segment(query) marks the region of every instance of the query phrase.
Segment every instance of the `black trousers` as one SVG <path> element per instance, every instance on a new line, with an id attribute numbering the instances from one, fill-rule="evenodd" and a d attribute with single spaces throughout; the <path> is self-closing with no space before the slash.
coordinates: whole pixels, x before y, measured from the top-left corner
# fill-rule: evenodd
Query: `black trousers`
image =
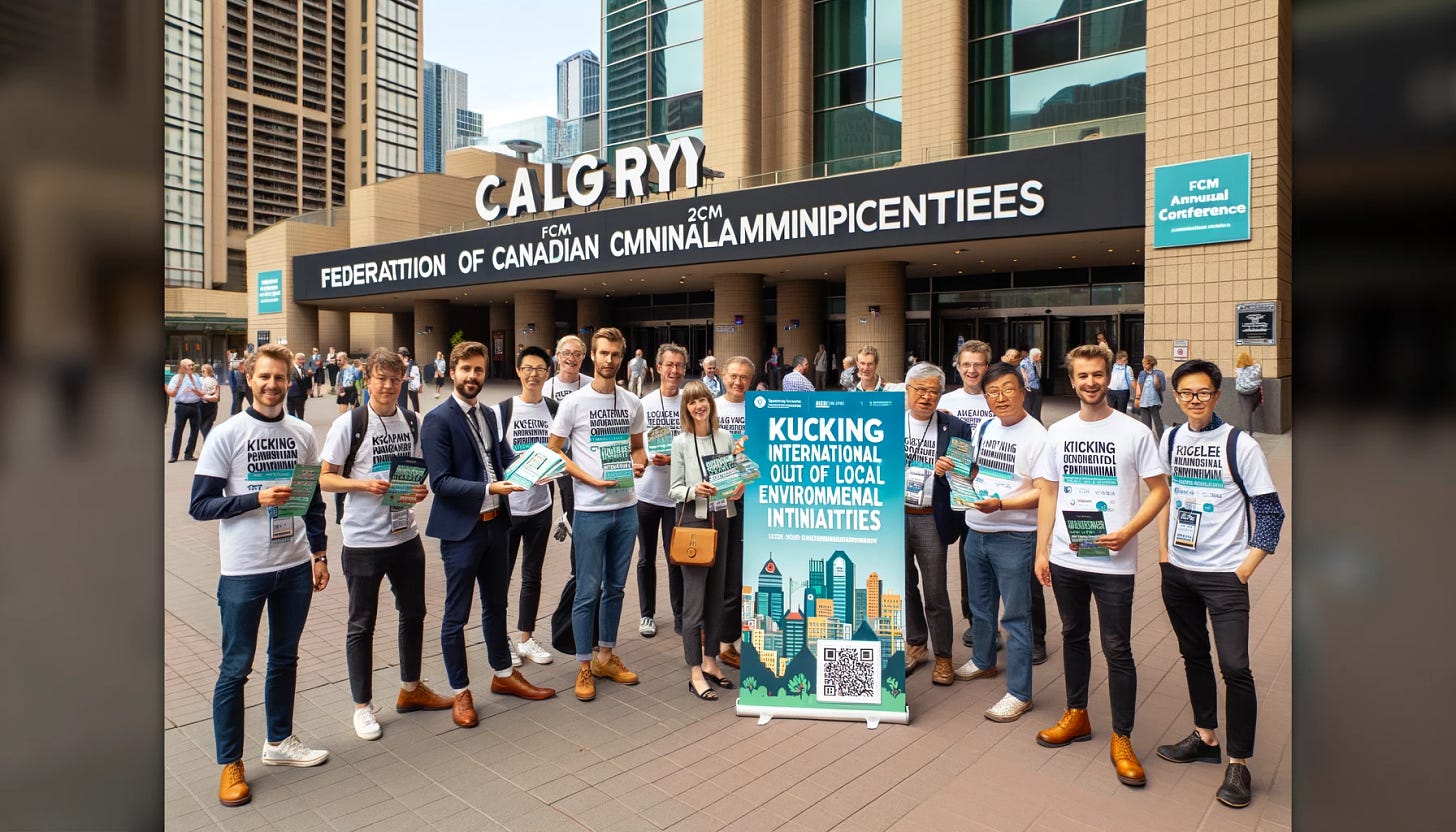
<path id="1" fill-rule="evenodd" d="M 553 513 L 549 505 L 537 513 L 523 517 L 512 514 L 508 538 L 508 574 L 513 574 L 520 550 L 524 543 L 525 556 L 522 561 L 517 623 L 517 629 L 521 632 L 535 633 L 540 601 L 543 564 L 552 523 Z"/>
<path id="2" fill-rule="evenodd" d="M 409 408 L 418 414 L 419 410 L 419 391 L 406 388 L 405 392 L 409 402 Z"/>
<path id="3" fill-rule="evenodd" d="M 1217 686 L 1212 667 L 1207 620 L 1212 620 L 1213 636 L 1226 689 L 1227 751 L 1231 758 L 1249 758 L 1253 755 L 1257 714 L 1257 699 L 1249 661 L 1249 588 L 1232 572 L 1200 572 L 1183 569 L 1171 563 L 1162 563 L 1162 596 L 1183 658 L 1195 726 L 1211 730 L 1217 729 Z"/>
<path id="4" fill-rule="evenodd" d="M 657 542 L 659 535 L 662 543 L 662 555 L 666 561 L 670 546 L 672 531 L 676 518 L 676 507 L 663 507 L 639 500 L 637 506 L 639 527 L 638 536 L 637 584 L 641 617 L 656 618 L 657 560 Z M 669 600 L 675 624 L 683 621 L 683 572 L 681 567 L 668 561 Z"/>
<path id="5" fill-rule="evenodd" d="M 1126 413 L 1131 394 L 1131 389 L 1125 389 L 1123 390 L 1108 390 L 1106 395 L 1109 405 L 1116 411 L 1120 413 Z"/>
<path id="6" fill-rule="evenodd" d="M 174 432 L 172 440 L 170 458 L 177 459 L 182 445 L 182 433 L 185 426 L 190 426 L 185 453 L 189 457 L 194 455 L 201 422 L 201 402 L 190 403 L 176 402 L 174 406 Z"/>
<path id="7" fill-rule="evenodd" d="M 1114 732 L 1130 736 L 1134 725 L 1137 685 L 1136 670 L 1130 643 L 1132 605 L 1135 577 L 1131 575 L 1104 574 L 1063 567 L 1053 563 L 1051 567 L 1052 584 L 1062 622 L 1064 673 L 1068 708 L 1086 709 L 1087 705 L 1091 663 L 1090 636 L 1092 599 L 1097 603 L 1100 640 L 1108 668 L 1110 700 Z"/>
<path id="8" fill-rule="evenodd" d="M 296 397 L 288 397 L 286 400 L 287 413 L 300 419 L 304 419 L 304 411 L 307 401 L 307 395 Z"/>
<path id="9" fill-rule="evenodd" d="M 716 556 L 713 565 L 705 567 L 698 566 L 676 567 L 682 575 L 683 589 L 683 622 L 682 635 L 685 663 L 690 668 L 702 664 L 705 648 L 715 657 L 718 644 L 738 633 L 720 631 L 712 600 L 725 595 L 725 578 L 727 571 L 727 558 L 728 538 L 722 531 L 729 525 L 726 511 L 713 512 L 712 526 L 719 530 Z M 709 528 L 710 521 L 696 519 L 696 502 L 686 504 L 686 514 L 682 524 L 684 528 Z M 670 532 L 673 525 L 667 524 Z"/>
<path id="10" fill-rule="evenodd" d="M 424 551 L 420 537 L 387 548 L 359 548 L 343 547 L 341 559 L 348 595 L 348 621 L 346 633 L 346 657 L 352 696 L 356 704 L 370 703 L 372 697 L 373 642 L 381 581 L 388 577 L 398 613 L 398 652 L 401 682 L 414 682 L 420 679 L 423 637 L 425 570 Z"/>
<path id="11" fill-rule="evenodd" d="M 232 393 L 230 404 L 230 415 L 235 415 L 241 411 L 245 402 L 251 402 L 251 391 L 246 388 L 244 388 Z"/>
<path id="12" fill-rule="evenodd" d="M 1039 421 L 1041 421 L 1042 400 L 1042 393 L 1040 389 L 1027 389 L 1025 392 L 1025 401 L 1024 406 L 1028 414 Z"/>
<path id="13" fill-rule="evenodd" d="M 743 501 L 739 500 L 734 506 L 736 514 L 726 522 L 727 536 L 722 615 L 722 621 L 719 635 L 720 641 L 732 643 L 742 636 L 742 594 L 744 567 L 744 534 Z M 720 530 L 726 526 L 720 525 Z"/>
<path id="14" fill-rule="evenodd" d="M 215 423 L 217 417 L 219 406 L 219 402 L 203 402 L 199 405 L 200 431 L 203 439 L 206 439 Z"/>

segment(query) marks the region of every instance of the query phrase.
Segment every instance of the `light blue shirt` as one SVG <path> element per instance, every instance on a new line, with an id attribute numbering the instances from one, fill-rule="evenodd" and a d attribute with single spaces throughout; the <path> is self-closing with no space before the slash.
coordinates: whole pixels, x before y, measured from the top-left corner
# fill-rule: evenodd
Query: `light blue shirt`
<path id="1" fill-rule="evenodd" d="M 1040 390 L 1040 378 L 1035 364 L 1029 356 L 1020 362 L 1019 367 L 1024 375 L 1027 389 L 1036 390 Z"/>
<path id="2" fill-rule="evenodd" d="M 195 374 L 188 376 L 179 373 L 172 378 L 169 387 L 176 392 L 175 401 L 180 404 L 194 404 L 202 402 L 202 387 L 199 376 Z"/>

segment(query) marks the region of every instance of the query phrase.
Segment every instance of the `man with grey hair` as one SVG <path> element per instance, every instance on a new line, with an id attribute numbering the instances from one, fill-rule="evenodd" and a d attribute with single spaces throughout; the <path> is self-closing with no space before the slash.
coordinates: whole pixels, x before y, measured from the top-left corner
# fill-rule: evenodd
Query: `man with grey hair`
<path id="1" fill-rule="evenodd" d="M 782 378 L 782 390 L 790 392 L 812 392 L 816 389 L 807 376 L 809 365 L 808 359 L 802 353 L 794 356 L 792 364 L 793 369 Z"/>
<path id="2" fill-rule="evenodd" d="M 740 668 L 741 658 L 736 643 L 742 631 L 743 546 L 744 534 L 742 496 L 730 512 L 723 602 L 720 608 L 722 617 L 720 631 L 727 640 L 720 642 L 719 661 L 735 668 Z M 746 425 L 745 396 L 755 374 L 754 361 L 740 354 L 724 361 L 724 395 L 714 400 L 721 428 L 729 433 L 735 444 L 735 452 L 741 451 Z M 712 614 L 709 608 L 704 614 Z"/>
<path id="3" fill-rule="evenodd" d="M 656 367 L 660 383 L 659 388 L 643 397 L 642 403 L 649 433 L 647 440 L 648 464 L 637 487 L 638 543 L 637 580 L 640 611 L 639 634 L 646 638 L 655 637 L 657 630 L 655 621 L 657 594 L 657 539 L 660 532 L 664 559 L 670 550 L 676 504 L 669 493 L 671 456 L 669 452 L 671 441 L 682 430 L 681 390 L 688 363 L 687 350 L 670 341 L 659 346 L 656 355 Z M 683 597 L 683 575 L 681 566 L 668 561 L 668 587 L 675 632 L 681 634 Z M 668 429 L 666 449 L 651 439 L 651 431 L 659 427 Z"/>
<path id="4" fill-rule="evenodd" d="M 192 360 L 183 358 L 179 363 L 179 372 L 171 378 L 164 389 L 165 394 L 174 400 L 174 428 L 169 463 L 177 463 L 184 426 L 190 426 L 185 457 L 189 461 L 196 461 L 194 456 L 201 420 L 201 408 L 203 388 L 200 378 L 194 370 L 195 364 Z"/>
<path id="5" fill-rule="evenodd" d="M 1040 422 L 1041 416 L 1042 395 L 1041 390 L 1041 359 L 1042 351 L 1034 346 L 1020 362 L 1018 367 L 1021 374 L 1026 393 L 1025 406 L 1027 413 Z"/>
<path id="6" fill-rule="evenodd" d="M 950 489 L 945 475 L 953 469 L 953 460 L 947 455 L 950 438 L 957 437 L 971 443 L 974 437 L 968 422 L 937 410 L 946 380 L 940 368 L 924 361 L 913 366 L 906 374 L 905 453 L 905 632 L 906 636 L 905 663 L 906 674 L 928 659 L 927 638 L 931 639 L 935 657 L 932 683 L 950 686 L 955 680 L 952 653 L 952 617 L 947 585 L 947 548 L 960 535 L 950 507 Z"/>

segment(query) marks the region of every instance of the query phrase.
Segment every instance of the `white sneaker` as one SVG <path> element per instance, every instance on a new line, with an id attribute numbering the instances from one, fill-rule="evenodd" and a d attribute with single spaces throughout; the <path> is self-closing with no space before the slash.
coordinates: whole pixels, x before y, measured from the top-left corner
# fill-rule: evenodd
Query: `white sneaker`
<path id="1" fill-rule="evenodd" d="M 959 680 L 967 681 L 979 678 L 988 678 L 997 675 L 997 668 L 993 667 L 984 669 L 977 666 L 973 660 L 969 660 L 955 670 L 955 678 Z"/>
<path id="2" fill-rule="evenodd" d="M 374 716 L 372 707 L 356 708 L 354 710 L 353 721 L 354 729 L 357 736 L 364 740 L 377 740 L 382 734 L 382 729 Z"/>
<path id="3" fill-rule="evenodd" d="M 654 620 L 650 617 L 642 617 L 639 626 L 639 634 L 646 638 L 650 638 L 656 635 L 657 629 Z"/>
<path id="4" fill-rule="evenodd" d="M 265 765 L 282 765 L 300 767 L 309 767 L 321 764 L 328 758 L 329 752 L 321 749 L 315 750 L 305 747 L 295 734 L 275 745 L 265 742 L 262 749 L 261 762 Z"/>
<path id="5" fill-rule="evenodd" d="M 507 636 L 507 641 L 511 659 L 512 668 L 518 668 L 522 666 L 522 659 L 517 647 L 515 640 Z"/>
<path id="6" fill-rule="evenodd" d="M 532 637 L 523 642 L 519 642 L 518 652 L 523 658 L 538 664 L 551 664 L 554 658 L 551 653 Z"/>
<path id="7" fill-rule="evenodd" d="M 1000 701 L 984 712 L 985 718 L 994 722 L 1005 723 L 1017 720 L 1026 712 L 1032 709 L 1032 703 L 1028 701 L 1023 702 L 1008 692 Z"/>

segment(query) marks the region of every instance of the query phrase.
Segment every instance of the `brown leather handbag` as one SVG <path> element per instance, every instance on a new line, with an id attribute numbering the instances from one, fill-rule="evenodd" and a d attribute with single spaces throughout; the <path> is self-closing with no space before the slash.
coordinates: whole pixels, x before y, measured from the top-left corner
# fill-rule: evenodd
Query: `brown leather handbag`
<path id="1" fill-rule="evenodd" d="M 669 561 L 673 564 L 681 566 L 713 566 L 716 556 L 718 533 L 713 525 L 713 512 L 709 512 L 710 528 L 684 527 L 681 523 L 686 504 L 679 513 L 678 524 L 674 527 L 669 554 Z"/>

